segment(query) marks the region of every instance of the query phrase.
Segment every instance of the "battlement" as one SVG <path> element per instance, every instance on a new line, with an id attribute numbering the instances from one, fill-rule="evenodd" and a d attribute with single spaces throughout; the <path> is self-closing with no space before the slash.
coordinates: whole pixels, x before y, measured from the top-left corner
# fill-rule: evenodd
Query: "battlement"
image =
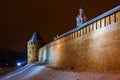
<path id="1" fill-rule="evenodd" d="M 113 22 L 117 21 L 118 21 L 119 17 L 119 15 L 117 13 L 115 17 L 115 14 L 114 13 L 118 12 L 120 10 L 120 6 L 118 6 L 114 8 L 112 10 L 108 11 L 97 17 L 83 24 L 78 27 L 71 30 L 59 36 L 58 39 L 68 35 L 72 33 L 85 27 L 95 22 L 97 22 L 97 21 L 102 19 L 106 17 L 112 15 L 110 14 L 114 14 L 112 17 L 112 20 L 114 16 L 115 21 L 114 20 Z M 102 25 L 100 26 L 104 26 L 106 25 Z M 112 22 L 111 20 L 108 21 L 111 21 Z M 105 23 L 105 22 L 104 21 L 104 23 Z"/>
<path id="2" fill-rule="evenodd" d="M 39 49 L 39 62 L 41 63 L 45 63 L 52 66 L 62 67 L 62 68 L 78 70 L 82 71 L 101 72 L 120 72 L 120 51 L 120 34 L 119 36 L 120 30 L 120 6 L 117 7 L 93 19 L 76 28 L 73 29 L 61 35 L 56 39 L 48 44 Z"/>
<path id="3" fill-rule="evenodd" d="M 106 27 L 107 26 L 113 23 L 119 22 L 120 20 L 120 6 L 119 6 L 115 8 L 97 17 L 85 23 L 77 28 L 75 28 L 61 35 L 54 41 L 50 43 L 50 45 L 56 45 L 61 43 L 66 42 L 70 40 L 72 40 L 76 38 L 80 37 L 86 34 L 88 34 L 92 31 L 94 31 L 100 28 Z M 48 45 L 49 47 L 49 43 Z"/>

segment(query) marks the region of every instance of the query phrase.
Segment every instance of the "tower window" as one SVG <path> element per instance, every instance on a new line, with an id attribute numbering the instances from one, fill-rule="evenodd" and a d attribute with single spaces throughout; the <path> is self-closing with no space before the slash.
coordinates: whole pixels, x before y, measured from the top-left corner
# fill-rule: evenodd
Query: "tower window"
<path id="1" fill-rule="evenodd" d="M 34 47 L 31 48 L 34 49 Z"/>
<path id="2" fill-rule="evenodd" d="M 34 42 L 31 42 L 31 46 L 33 43 Z"/>
<path id="3" fill-rule="evenodd" d="M 80 19 L 80 23 L 83 23 L 81 21 Z"/>

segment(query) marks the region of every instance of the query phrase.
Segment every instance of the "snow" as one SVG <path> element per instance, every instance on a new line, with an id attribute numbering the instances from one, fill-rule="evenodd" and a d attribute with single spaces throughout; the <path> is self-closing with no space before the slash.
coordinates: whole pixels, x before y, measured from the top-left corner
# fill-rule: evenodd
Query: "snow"
<path id="1" fill-rule="evenodd" d="M 108 73 L 100 73 L 84 72 L 75 72 L 62 69 L 59 69 L 51 67 L 36 65 L 30 65 L 24 68 L 22 69 L 24 70 L 19 70 L 14 73 L 4 76 L 1 78 L 0 79 L 1 80 L 120 80 L 120 74 Z"/>
<path id="2" fill-rule="evenodd" d="M 39 32 L 34 32 L 31 38 L 28 42 L 32 42 L 43 41 L 42 37 L 37 33 Z"/>

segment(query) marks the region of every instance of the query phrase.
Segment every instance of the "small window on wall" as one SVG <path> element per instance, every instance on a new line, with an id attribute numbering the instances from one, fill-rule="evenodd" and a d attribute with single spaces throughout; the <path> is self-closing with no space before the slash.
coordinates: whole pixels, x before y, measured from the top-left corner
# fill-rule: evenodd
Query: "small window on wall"
<path id="1" fill-rule="evenodd" d="M 31 42 L 31 46 L 33 43 L 34 42 Z"/>
<path id="2" fill-rule="evenodd" d="M 80 22 L 81 23 L 82 23 L 81 19 Z"/>
<path id="3" fill-rule="evenodd" d="M 34 49 L 34 47 L 31 48 Z"/>
<path id="4" fill-rule="evenodd" d="M 40 45 L 40 42 L 38 42 L 38 45 Z"/>

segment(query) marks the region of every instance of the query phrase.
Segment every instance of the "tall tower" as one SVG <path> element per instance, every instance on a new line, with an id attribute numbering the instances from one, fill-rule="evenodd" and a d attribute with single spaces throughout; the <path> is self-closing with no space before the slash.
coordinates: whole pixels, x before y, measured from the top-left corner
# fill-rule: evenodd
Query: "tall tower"
<path id="1" fill-rule="evenodd" d="M 33 63 L 38 61 L 38 54 L 39 56 L 38 52 L 39 48 L 45 44 L 44 40 L 42 38 L 38 33 L 39 32 L 34 32 L 31 38 L 27 43 L 27 48 L 28 52 L 27 50 L 28 56 L 28 63 Z"/>
<path id="2" fill-rule="evenodd" d="M 82 8 L 79 9 L 79 14 L 76 18 L 76 26 L 78 27 L 87 21 L 87 18 L 84 13 L 84 9 Z"/>

